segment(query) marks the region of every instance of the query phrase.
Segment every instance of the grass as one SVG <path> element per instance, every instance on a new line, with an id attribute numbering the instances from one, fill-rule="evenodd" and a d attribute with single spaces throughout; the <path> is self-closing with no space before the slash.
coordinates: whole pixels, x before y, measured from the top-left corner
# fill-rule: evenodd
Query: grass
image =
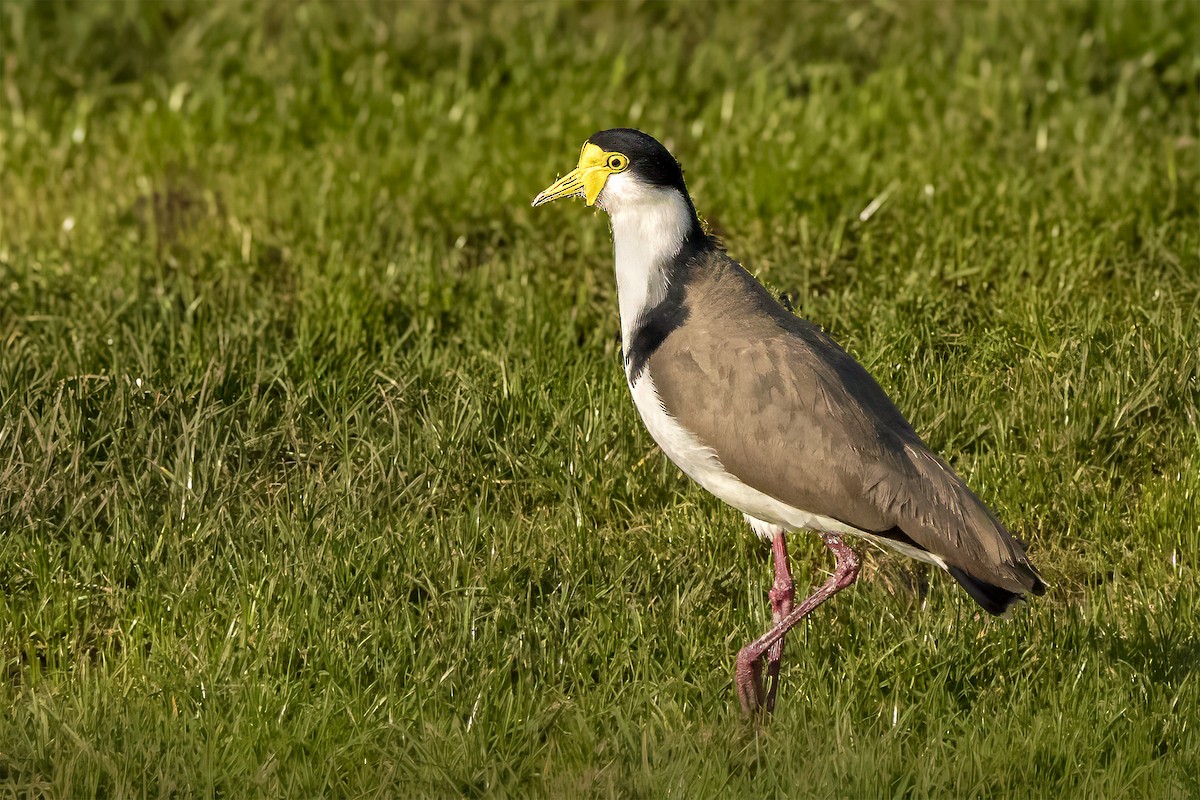
<path id="1" fill-rule="evenodd" d="M 1185 2 L 931 2 L 796 5 L 4 3 L 0 18 L 0 796 L 427 796 L 1200 797 L 1200 322 L 1200 67 L 1196 7 Z M 606 223 L 575 203 L 530 210 L 529 199 L 572 163 L 587 134 L 630 124 L 662 137 L 684 163 L 698 209 L 738 258 L 863 360 L 925 436 L 1027 542 L 1052 591 L 1006 620 L 985 619 L 951 580 L 891 556 L 872 554 L 862 579 L 790 639 L 778 716 L 760 729 L 741 723 L 730 685 L 734 652 L 768 625 L 769 554 L 734 513 L 686 482 L 641 430 L 617 364 L 616 304 Z M 801 583 L 818 583 L 830 565 L 818 542 L 798 536 L 793 549 Z"/>

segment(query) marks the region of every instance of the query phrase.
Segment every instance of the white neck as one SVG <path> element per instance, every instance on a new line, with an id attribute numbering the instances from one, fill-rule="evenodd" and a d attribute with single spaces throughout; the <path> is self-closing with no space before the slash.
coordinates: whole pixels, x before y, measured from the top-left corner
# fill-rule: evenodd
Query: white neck
<path id="1" fill-rule="evenodd" d="M 681 249 L 692 223 L 692 212 L 679 190 L 648 186 L 627 175 L 618 173 L 609 177 L 598 202 L 610 215 L 615 251 L 615 264 L 623 346 L 627 353 L 638 317 L 646 310 L 655 306 L 665 297 L 667 290 L 666 266 Z"/>

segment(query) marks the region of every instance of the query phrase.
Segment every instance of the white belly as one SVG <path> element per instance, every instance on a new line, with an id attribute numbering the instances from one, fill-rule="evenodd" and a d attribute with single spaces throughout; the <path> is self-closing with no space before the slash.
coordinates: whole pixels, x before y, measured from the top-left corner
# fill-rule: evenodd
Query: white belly
<path id="1" fill-rule="evenodd" d="M 898 551 L 905 555 L 944 567 L 944 561 L 936 556 L 871 534 L 832 518 L 793 507 L 747 485 L 724 468 L 715 452 L 666 412 L 648 370 L 644 370 L 631 388 L 634 402 L 648 431 L 662 450 L 682 471 L 708 491 L 726 503 L 743 512 L 755 532 L 763 538 L 772 538 L 778 530 L 807 530 L 856 536 Z"/>

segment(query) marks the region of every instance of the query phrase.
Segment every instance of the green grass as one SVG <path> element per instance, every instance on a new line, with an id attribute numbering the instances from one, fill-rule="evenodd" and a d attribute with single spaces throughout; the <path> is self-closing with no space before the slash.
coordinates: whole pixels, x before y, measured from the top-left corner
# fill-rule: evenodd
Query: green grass
<path id="1" fill-rule="evenodd" d="M 1198 12 L 1190 2 L 995 3 L 916 2 L 726 5 L 5 3 L 0 14 L 0 796 L 326 796 L 1200 797 L 1200 170 Z M 571 165 L 588 133 L 631 124 L 661 137 L 684 163 L 698 209 L 735 255 L 872 369 L 921 432 L 1024 539 L 1052 590 L 1005 620 L 985 619 L 952 580 L 896 558 L 872 552 L 862 579 L 790 638 L 778 716 L 760 729 L 741 722 L 730 684 L 735 650 L 768 626 L 769 552 L 731 511 L 681 477 L 640 427 L 617 362 L 616 302 L 606 221 L 575 203 L 531 210 L 530 198 Z M 793 556 L 801 583 L 819 583 L 831 562 L 815 538 L 796 537 Z"/>

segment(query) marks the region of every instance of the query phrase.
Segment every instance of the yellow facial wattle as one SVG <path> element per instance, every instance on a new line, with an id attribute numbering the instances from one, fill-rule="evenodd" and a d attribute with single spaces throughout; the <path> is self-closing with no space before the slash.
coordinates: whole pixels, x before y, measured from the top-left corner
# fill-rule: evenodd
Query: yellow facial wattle
<path id="1" fill-rule="evenodd" d="M 585 143 L 576 168 L 543 191 L 531 203 L 535 207 L 564 197 L 579 196 L 584 198 L 587 205 L 594 205 L 609 176 L 627 169 L 629 165 L 629 158 L 621 153 L 606 151 L 593 143 Z"/>

